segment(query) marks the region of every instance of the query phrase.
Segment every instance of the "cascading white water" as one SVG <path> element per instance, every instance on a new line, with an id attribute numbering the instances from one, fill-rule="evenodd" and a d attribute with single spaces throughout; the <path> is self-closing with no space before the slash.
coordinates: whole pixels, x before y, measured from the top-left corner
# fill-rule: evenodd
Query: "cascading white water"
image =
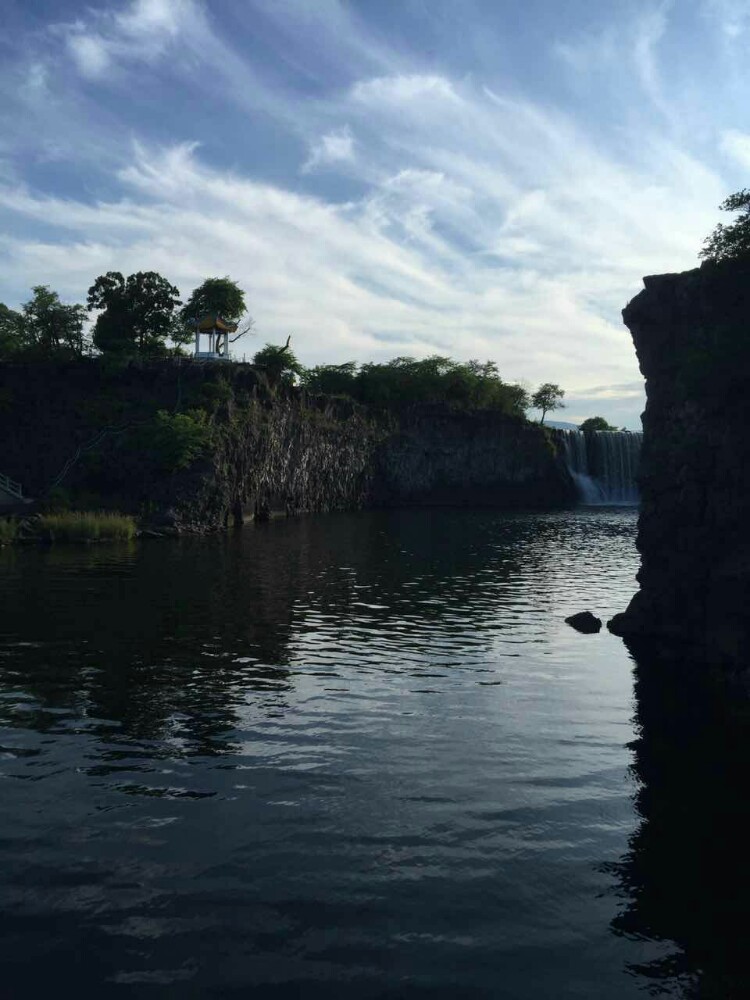
<path id="1" fill-rule="evenodd" d="M 642 438 L 642 434 L 637 432 L 598 431 L 589 435 L 576 431 L 565 430 L 557 432 L 562 436 L 567 468 L 577 487 L 581 502 L 588 505 L 603 504 L 634 504 L 639 502 L 637 475 Z"/>

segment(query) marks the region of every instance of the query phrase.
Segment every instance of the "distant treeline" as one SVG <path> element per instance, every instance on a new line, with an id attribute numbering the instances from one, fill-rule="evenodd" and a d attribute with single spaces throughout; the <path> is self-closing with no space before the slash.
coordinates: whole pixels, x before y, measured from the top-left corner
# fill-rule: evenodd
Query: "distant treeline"
<path id="1" fill-rule="evenodd" d="M 240 334 L 250 329 L 243 291 L 229 278 L 207 278 L 182 304 L 178 289 L 156 272 L 140 272 L 126 277 L 117 271 L 99 276 L 88 291 L 87 304 L 66 304 L 47 286 L 34 286 L 32 298 L 16 311 L 0 303 L 0 361 L 64 361 L 93 356 L 120 363 L 136 358 L 153 359 L 186 356 L 183 346 L 192 340 L 196 321 L 211 313 L 240 326 Z M 502 380 L 495 362 L 472 360 L 463 363 L 438 355 L 421 360 L 405 356 L 381 363 L 342 363 L 305 368 L 296 358 L 288 340 L 285 346 L 267 344 L 253 356 L 253 363 L 264 369 L 272 385 L 300 385 L 310 393 L 349 397 L 370 405 L 394 405 L 402 403 L 446 403 L 457 407 L 497 409 L 507 414 L 521 416 L 532 406 L 545 412 L 561 407 L 563 391 L 547 382 L 532 395 L 522 386 Z"/>

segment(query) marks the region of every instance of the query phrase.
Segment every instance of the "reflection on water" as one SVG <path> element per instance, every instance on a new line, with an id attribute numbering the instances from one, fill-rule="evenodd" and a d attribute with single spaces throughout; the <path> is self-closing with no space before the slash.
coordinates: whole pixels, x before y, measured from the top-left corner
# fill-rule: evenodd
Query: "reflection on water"
<path id="1" fill-rule="evenodd" d="M 566 615 L 587 608 L 605 617 L 626 606 L 637 565 L 634 510 L 606 509 L 527 515 L 445 510 L 342 515 L 276 522 L 227 537 L 115 547 L 0 552 L 0 787 L 3 791 L 0 950 L 6 995 L 36 998 L 70 981 L 78 996 L 219 997 L 637 997 L 656 986 L 677 994 L 739 981 L 740 943 L 728 933 L 742 906 L 740 797 L 726 792 L 742 776 L 742 731 L 709 713 L 695 726 L 664 721 L 686 715 L 680 687 L 645 683 L 655 672 L 642 664 L 633 703 L 632 659 L 615 636 L 580 636 L 562 624 Z M 718 900 L 720 879 L 740 887 L 734 903 Z"/>
<path id="2" fill-rule="evenodd" d="M 612 924 L 616 934 L 639 935 L 666 945 L 660 958 L 636 964 L 633 970 L 650 983 L 654 993 L 721 1000 L 750 996 L 750 987 L 745 930 L 749 923 L 750 871 L 748 864 L 750 817 L 747 788 L 750 759 L 750 707 L 746 677 L 726 675 L 647 650 L 639 650 L 636 677 L 638 739 L 634 742 L 634 771 L 640 783 L 636 805 L 641 822 L 623 859 L 615 867 L 626 904 Z"/>

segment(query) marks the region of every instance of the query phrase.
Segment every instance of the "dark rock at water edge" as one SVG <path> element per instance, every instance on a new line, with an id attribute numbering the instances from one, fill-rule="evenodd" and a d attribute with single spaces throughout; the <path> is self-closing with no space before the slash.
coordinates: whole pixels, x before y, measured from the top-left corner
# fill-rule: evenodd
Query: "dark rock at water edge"
<path id="1" fill-rule="evenodd" d="M 666 639 L 688 646 L 708 662 L 744 664 L 750 652 L 750 440 L 747 430 L 750 420 L 750 259 L 706 264 L 689 272 L 646 277 L 644 290 L 631 301 L 622 314 L 632 334 L 647 391 L 640 479 L 642 501 L 637 542 L 642 558 L 639 591 L 624 614 L 615 616 L 608 625 L 615 634 Z"/>
<path id="2" fill-rule="evenodd" d="M 565 622 L 577 631 L 586 634 L 591 634 L 598 633 L 602 626 L 602 621 L 590 612 L 584 611 L 565 618 Z"/>

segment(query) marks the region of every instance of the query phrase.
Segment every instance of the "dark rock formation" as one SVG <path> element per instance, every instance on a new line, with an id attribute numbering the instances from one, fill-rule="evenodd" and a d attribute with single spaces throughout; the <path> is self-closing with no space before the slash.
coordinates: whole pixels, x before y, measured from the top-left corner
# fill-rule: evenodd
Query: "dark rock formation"
<path id="1" fill-rule="evenodd" d="M 598 633 L 602 626 L 602 621 L 590 612 L 584 611 L 565 618 L 565 622 L 577 631 L 586 634 L 591 634 Z"/>
<path id="2" fill-rule="evenodd" d="M 556 439 L 535 424 L 488 410 L 464 411 L 433 405 L 407 408 L 394 415 L 392 428 L 378 450 L 373 500 L 381 505 L 408 504 L 519 507 L 558 506 L 575 501 L 575 488 L 557 448 Z"/>
<path id="3" fill-rule="evenodd" d="M 250 515 L 262 520 L 274 514 L 413 504 L 520 506 L 557 506 L 575 501 L 574 486 L 552 436 L 539 426 L 492 411 L 460 411 L 438 406 L 415 406 L 374 410 L 341 398 L 307 396 L 302 390 L 270 387 L 263 373 L 249 366 L 159 362 L 135 364 L 111 370 L 93 360 L 73 365 L 0 365 L 0 437 L 3 441 L 3 472 L 22 482 L 26 495 L 39 496 L 62 490 L 78 506 L 113 506 L 138 515 L 156 530 L 214 530 Z M 187 461 L 192 438 L 206 440 Z"/>
<path id="4" fill-rule="evenodd" d="M 638 577 L 641 588 L 624 614 L 616 616 L 608 625 L 614 633 L 635 637 L 649 636 L 682 643 L 713 662 L 746 660 L 750 635 L 750 470 L 750 260 L 705 265 L 692 271 L 644 278 L 645 289 L 629 303 L 622 315 L 632 334 L 647 392 L 640 477 L 642 503 L 637 540 L 643 563 Z"/>

